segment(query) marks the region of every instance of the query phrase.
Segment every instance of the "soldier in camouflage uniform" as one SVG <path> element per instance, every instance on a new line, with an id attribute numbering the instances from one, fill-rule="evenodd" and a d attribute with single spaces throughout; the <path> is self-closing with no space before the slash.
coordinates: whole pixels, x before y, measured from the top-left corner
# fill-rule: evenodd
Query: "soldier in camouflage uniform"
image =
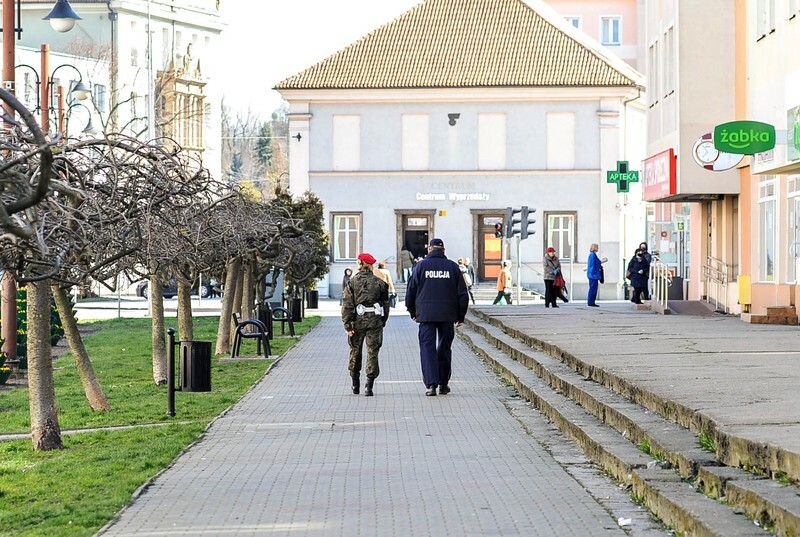
<path id="1" fill-rule="evenodd" d="M 360 374 L 362 366 L 362 347 L 366 339 L 367 354 L 365 396 L 372 396 L 374 380 L 379 376 L 378 354 L 382 345 L 383 329 L 389 315 L 389 293 L 387 284 L 372 273 L 376 259 L 368 253 L 363 253 L 358 256 L 357 271 L 343 289 L 342 318 L 350 347 L 349 369 L 352 379 L 352 392 L 358 395 L 360 388 Z"/>

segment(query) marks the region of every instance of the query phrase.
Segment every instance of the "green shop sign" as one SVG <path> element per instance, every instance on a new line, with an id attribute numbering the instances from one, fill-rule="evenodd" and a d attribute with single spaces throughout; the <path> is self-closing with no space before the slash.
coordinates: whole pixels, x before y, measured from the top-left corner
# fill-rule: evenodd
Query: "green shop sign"
<path id="1" fill-rule="evenodd" d="M 744 120 L 725 123 L 715 127 L 713 136 L 715 148 L 722 152 L 747 155 L 751 155 L 771 150 L 776 146 L 776 136 L 774 126 L 761 122 Z"/>

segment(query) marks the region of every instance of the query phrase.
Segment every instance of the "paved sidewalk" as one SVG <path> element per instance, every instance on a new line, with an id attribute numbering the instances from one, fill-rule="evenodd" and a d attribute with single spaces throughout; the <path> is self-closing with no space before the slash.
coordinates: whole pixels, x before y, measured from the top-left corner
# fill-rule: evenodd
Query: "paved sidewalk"
<path id="1" fill-rule="evenodd" d="M 350 394 L 346 342 L 334 303 L 325 304 L 327 314 L 318 327 L 300 341 L 244 399 L 213 424 L 205 436 L 153 482 L 102 534 L 112 536 L 234 535 L 389 536 L 428 535 L 578 536 L 625 535 L 616 522 L 521 426 L 503 404 L 512 394 L 458 338 L 454 344 L 453 392 L 447 396 L 425 397 L 420 373 L 415 324 L 404 314 L 393 315 L 387 326 L 375 398 Z"/>

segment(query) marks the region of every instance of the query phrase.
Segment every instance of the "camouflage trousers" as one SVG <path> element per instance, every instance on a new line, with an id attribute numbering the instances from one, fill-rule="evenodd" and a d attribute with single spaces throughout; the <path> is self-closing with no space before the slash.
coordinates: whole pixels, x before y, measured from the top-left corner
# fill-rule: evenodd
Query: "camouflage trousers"
<path id="1" fill-rule="evenodd" d="M 365 342 L 367 351 L 366 378 L 374 378 L 378 377 L 380 372 L 378 358 L 379 351 L 382 345 L 383 335 L 383 326 L 378 327 L 364 328 L 356 329 L 353 335 L 348 338 L 350 348 L 349 367 L 351 377 L 359 379 L 362 366 L 363 359 L 362 348 Z"/>

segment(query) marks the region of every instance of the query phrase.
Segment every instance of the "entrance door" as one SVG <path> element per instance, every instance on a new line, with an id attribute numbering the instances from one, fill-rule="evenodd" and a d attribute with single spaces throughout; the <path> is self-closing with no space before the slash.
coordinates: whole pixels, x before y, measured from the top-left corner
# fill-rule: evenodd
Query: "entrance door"
<path id="1" fill-rule="evenodd" d="M 429 239 L 429 226 L 430 220 L 427 215 L 403 215 L 403 234 L 402 238 L 404 243 L 411 252 L 414 258 L 421 258 L 427 255 L 427 246 Z"/>
<path id="2" fill-rule="evenodd" d="M 478 262 L 478 281 L 495 281 L 501 271 L 503 239 L 495 237 L 495 224 L 503 222 L 504 215 L 498 214 L 492 215 L 478 215 L 478 235 L 479 239 L 478 252 L 479 257 Z"/>

